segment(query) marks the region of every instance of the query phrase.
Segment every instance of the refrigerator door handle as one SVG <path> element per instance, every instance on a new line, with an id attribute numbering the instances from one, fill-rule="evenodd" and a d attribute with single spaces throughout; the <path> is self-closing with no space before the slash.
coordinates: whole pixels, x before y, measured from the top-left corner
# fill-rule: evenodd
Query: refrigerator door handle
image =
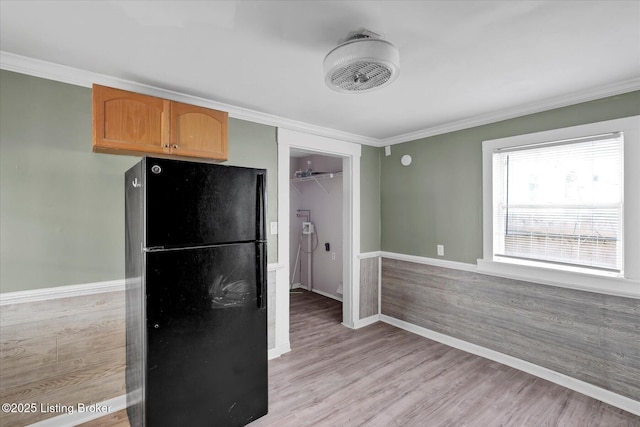
<path id="1" fill-rule="evenodd" d="M 261 241 L 265 240 L 266 236 L 264 235 L 265 229 L 265 223 L 266 219 L 265 214 L 265 206 L 266 202 L 265 193 L 265 174 L 258 174 L 256 178 L 257 178 L 257 186 L 256 203 L 256 240 Z"/>
<path id="2" fill-rule="evenodd" d="M 262 242 L 256 242 L 257 250 L 256 277 L 256 281 L 257 307 L 260 309 L 264 309 L 266 306 L 266 274 L 265 276 L 266 268 L 266 243 Z"/>
<path id="3" fill-rule="evenodd" d="M 265 197 L 265 174 L 257 174 L 256 215 L 256 234 L 258 258 L 257 263 L 257 284 L 256 282 L 257 304 L 258 308 L 263 309 L 266 307 L 266 278 L 265 274 L 266 266 L 266 236 L 264 235 L 266 218 L 265 213 L 266 198 Z"/>

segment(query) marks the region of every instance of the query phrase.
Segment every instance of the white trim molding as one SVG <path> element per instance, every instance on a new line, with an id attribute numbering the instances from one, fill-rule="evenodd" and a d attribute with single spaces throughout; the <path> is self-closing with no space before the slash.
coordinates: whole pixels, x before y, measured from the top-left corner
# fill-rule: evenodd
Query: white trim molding
<path id="1" fill-rule="evenodd" d="M 377 322 L 380 321 L 380 316 L 379 314 L 375 314 L 373 315 L 362 319 L 358 319 L 354 324 L 353 329 L 358 329 L 363 327 L 368 326 Z"/>
<path id="2" fill-rule="evenodd" d="M 585 90 L 551 98 L 510 108 L 430 127 L 414 132 L 399 135 L 378 141 L 378 147 L 397 144 L 443 134 L 485 125 L 497 122 L 555 109 L 630 92 L 640 90 L 640 77 L 630 79 Z"/>
<path id="3" fill-rule="evenodd" d="M 459 270 L 473 272 L 477 272 L 477 265 L 442 259 L 437 259 L 419 256 L 410 255 L 390 252 L 383 251 L 379 253 L 382 258 L 386 258 L 416 263 L 421 264 L 454 269 Z"/>
<path id="4" fill-rule="evenodd" d="M 286 345 L 281 347 L 275 346 L 277 347 L 268 350 L 268 360 L 270 360 L 278 358 L 284 354 L 285 354 L 291 351 L 290 345 Z"/>
<path id="5" fill-rule="evenodd" d="M 640 415 L 640 402 L 631 399 L 621 395 L 540 366 L 502 353 L 443 334 L 385 315 L 380 314 L 380 320 L 391 325 L 444 344 L 485 358 L 531 374 L 612 405 L 636 415 Z"/>
<path id="6" fill-rule="evenodd" d="M 94 83 L 206 107 L 230 112 L 230 117 L 336 139 L 356 143 L 378 147 L 393 145 L 488 124 L 517 117 L 563 107 L 619 94 L 640 90 L 640 78 L 634 78 L 540 101 L 447 123 L 431 126 L 424 129 L 387 138 L 374 138 L 315 125 L 215 101 L 209 100 L 105 75 L 19 55 L 0 50 L 0 69 L 6 70 L 89 88 Z"/>
<path id="7" fill-rule="evenodd" d="M 289 182 L 290 178 L 289 173 L 290 151 L 292 147 L 316 153 L 341 157 L 343 161 L 343 206 L 342 210 L 343 252 L 343 325 L 352 328 L 358 318 L 359 308 L 359 292 L 360 274 L 358 254 L 360 253 L 360 166 L 361 146 L 347 141 L 329 138 L 288 129 L 278 128 L 277 132 L 278 152 L 278 227 L 280 234 L 278 241 L 278 260 L 289 260 Z M 281 297 L 288 299 L 289 279 L 283 277 L 282 280 L 286 286 L 286 296 Z M 289 266 L 285 264 L 284 270 L 289 275 Z M 289 315 L 287 306 L 286 319 L 288 328 L 288 321 Z"/>
<path id="8" fill-rule="evenodd" d="M 597 276 L 572 272 L 553 270 L 531 266 L 511 264 L 504 262 L 497 262 L 478 259 L 478 265 L 477 272 L 482 274 L 553 286 L 577 290 L 624 297 L 629 298 L 640 299 L 640 281 L 627 279 L 602 276 Z"/>
<path id="9" fill-rule="evenodd" d="M 358 256 L 359 259 L 364 259 L 380 257 L 382 254 L 382 252 L 380 251 L 373 251 L 375 252 L 360 253 Z"/>
<path id="10" fill-rule="evenodd" d="M 116 280 L 83 284 L 71 285 L 37 289 L 22 291 L 0 293 L 0 306 L 12 304 L 26 303 L 63 298 L 82 296 L 110 292 L 125 291 L 125 279 Z"/>
<path id="11" fill-rule="evenodd" d="M 312 287 L 311 292 L 313 292 L 323 296 L 337 301 L 341 303 L 342 303 L 342 298 L 340 298 L 327 292 L 322 291 L 317 289 L 313 289 Z"/>

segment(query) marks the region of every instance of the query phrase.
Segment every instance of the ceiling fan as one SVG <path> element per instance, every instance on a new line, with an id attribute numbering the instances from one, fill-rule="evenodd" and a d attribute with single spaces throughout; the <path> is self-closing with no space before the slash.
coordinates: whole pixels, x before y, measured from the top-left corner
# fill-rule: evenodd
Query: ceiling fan
<path id="1" fill-rule="evenodd" d="M 365 29 L 361 29 L 349 34 L 346 39 L 328 53 L 323 62 L 325 77 L 325 82 L 331 89 L 345 93 L 359 93 L 368 92 L 390 85 L 399 75 L 399 51 L 394 45 L 387 41 L 382 39 L 381 35 Z"/>

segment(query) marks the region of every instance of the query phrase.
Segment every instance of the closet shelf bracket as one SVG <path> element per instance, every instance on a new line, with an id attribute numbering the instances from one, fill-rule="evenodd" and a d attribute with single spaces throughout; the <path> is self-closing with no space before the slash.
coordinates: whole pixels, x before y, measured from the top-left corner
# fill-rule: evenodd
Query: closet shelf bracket
<path id="1" fill-rule="evenodd" d="M 295 178 L 290 181 L 290 184 L 295 190 L 299 195 L 302 195 L 301 191 L 298 189 L 294 183 L 299 182 L 304 182 L 313 180 L 324 190 L 327 195 L 329 192 L 325 186 L 319 180 L 326 179 L 331 179 L 335 177 L 341 177 L 343 172 L 335 172 L 333 173 L 329 173 L 309 176 L 305 177 Z"/>
<path id="2" fill-rule="evenodd" d="M 298 193 L 298 195 L 302 196 L 302 193 L 296 186 L 293 182 L 290 182 L 290 186 Z"/>

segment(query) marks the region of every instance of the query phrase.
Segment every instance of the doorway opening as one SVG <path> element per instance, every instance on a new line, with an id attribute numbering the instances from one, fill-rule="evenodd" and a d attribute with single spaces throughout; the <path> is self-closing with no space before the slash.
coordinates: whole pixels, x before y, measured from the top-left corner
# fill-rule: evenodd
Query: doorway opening
<path id="1" fill-rule="evenodd" d="M 342 207 L 343 201 L 343 159 L 338 156 L 322 155 L 308 150 L 290 149 L 289 255 L 290 292 L 295 293 L 299 289 L 304 289 L 342 302 L 344 269 L 343 264 L 343 229 L 342 225 L 343 211 Z"/>
<path id="2" fill-rule="evenodd" d="M 296 253 L 299 235 L 296 231 L 290 238 L 290 225 L 291 214 L 289 189 L 292 177 L 290 173 L 291 151 L 303 151 L 310 155 L 318 155 L 339 158 L 342 162 L 342 204 L 341 215 L 342 235 L 342 324 L 347 327 L 354 328 L 359 316 L 359 293 L 360 271 L 359 266 L 360 240 L 360 166 L 361 146 L 357 144 L 302 132 L 279 128 L 277 132 L 278 152 L 278 255 L 279 265 L 276 271 L 275 309 L 275 348 L 272 354 L 279 355 L 291 350 L 289 338 L 290 317 L 289 312 L 290 283 L 292 276 L 290 271 L 291 239 L 294 239 Z M 324 251 L 323 237 L 319 237 L 318 250 Z M 311 217 L 314 222 L 316 215 L 312 210 Z M 298 218 L 295 209 L 293 218 Z M 330 244 L 329 257 L 332 247 Z"/>

